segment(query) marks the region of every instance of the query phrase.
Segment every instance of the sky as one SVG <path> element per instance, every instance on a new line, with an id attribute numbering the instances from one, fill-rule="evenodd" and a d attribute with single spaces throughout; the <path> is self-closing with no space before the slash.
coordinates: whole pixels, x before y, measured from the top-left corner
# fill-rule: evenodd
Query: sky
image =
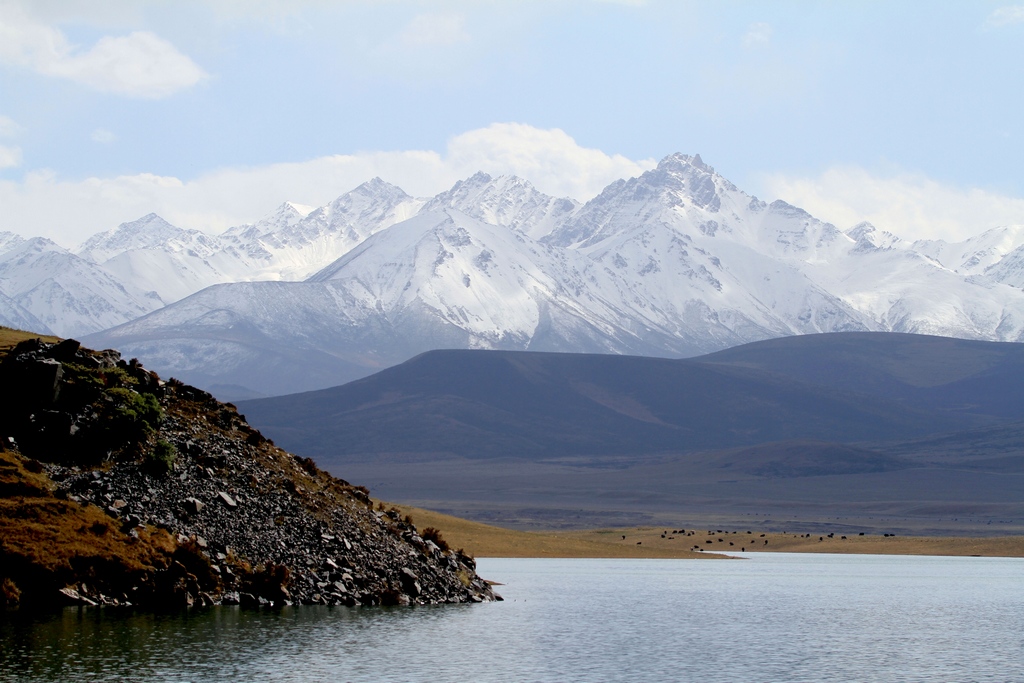
<path id="1" fill-rule="evenodd" d="M 1024 5 L 1002 1 L 916 2 L 910 0 L 695 2 L 683 0 L 205 0 L 32 0 L 0 0 L 0 231 L 46 236 L 70 248 L 95 233 L 154 211 L 176 225 L 213 232 L 261 218 L 286 200 L 318 207 L 376 175 L 420 197 L 435 194 L 477 171 L 519 174 L 547 193 L 588 200 L 614 179 L 638 175 L 672 152 L 695 153 L 741 189 L 766 200 L 784 199 L 845 230 L 864 219 L 906 238 L 962 239 L 993 227 L 1024 222 Z"/>

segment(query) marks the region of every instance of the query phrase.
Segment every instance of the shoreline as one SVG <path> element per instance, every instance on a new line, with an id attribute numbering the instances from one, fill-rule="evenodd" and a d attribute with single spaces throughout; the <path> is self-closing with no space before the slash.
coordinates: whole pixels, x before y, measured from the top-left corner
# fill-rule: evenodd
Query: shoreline
<path id="1" fill-rule="evenodd" d="M 512 530 L 459 518 L 425 509 L 391 504 L 410 517 L 418 528 L 435 527 L 452 547 L 462 548 L 473 557 L 511 558 L 583 558 L 730 559 L 729 552 L 767 552 L 1002 557 L 1024 557 L 1024 536 L 971 537 L 953 536 L 906 536 L 882 533 L 849 535 L 808 532 L 761 532 L 748 529 L 674 529 L 663 527 L 637 527 L 545 532 Z"/>

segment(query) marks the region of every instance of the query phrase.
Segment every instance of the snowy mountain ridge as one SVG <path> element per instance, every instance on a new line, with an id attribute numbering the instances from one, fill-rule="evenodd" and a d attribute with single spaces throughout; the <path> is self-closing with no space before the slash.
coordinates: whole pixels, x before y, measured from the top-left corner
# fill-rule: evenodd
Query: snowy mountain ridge
<path id="1" fill-rule="evenodd" d="M 545 195 L 521 178 L 478 173 L 430 199 L 416 199 L 377 177 L 317 209 L 286 202 L 265 219 L 215 235 L 177 228 L 152 214 L 92 238 L 73 254 L 50 243 L 45 252 L 75 266 L 63 268 L 64 291 L 91 292 L 89 302 L 30 294 L 39 284 L 18 271 L 27 240 L 0 233 L 0 295 L 0 312 L 33 316 L 59 335 L 99 332 L 89 343 L 116 346 L 160 370 L 202 385 L 236 384 L 254 393 L 277 393 L 338 383 L 403 360 L 429 348 L 494 348 L 623 353 L 670 356 L 693 355 L 769 337 L 835 331 L 880 330 L 1006 341 L 1024 341 L 1024 225 L 995 228 L 964 242 L 908 241 L 863 222 L 844 231 L 780 200 L 768 204 L 740 190 L 697 156 L 673 154 L 642 176 L 614 182 L 586 204 Z M 77 309 L 78 315 L 52 313 L 60 307 Z M 68 278 L 90 282 L 76 289 Z"/>

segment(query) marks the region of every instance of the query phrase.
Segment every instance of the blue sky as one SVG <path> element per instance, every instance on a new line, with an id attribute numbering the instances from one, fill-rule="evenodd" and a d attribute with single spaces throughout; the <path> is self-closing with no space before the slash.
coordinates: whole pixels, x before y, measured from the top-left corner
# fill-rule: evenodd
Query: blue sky
<path id="1" fill-rule="evenodd" d="M 586 199 L 615 178 L 637 174 L 671 152 L 697 153 L 738 186 L 765 199 L 783 198 L 845 228 L 864 218 L 904 236 L 958 239 L 1001 224 L 1024 223 L 1024 6 L 1000 2 L 735 2 L 536 0 L 458 2 L 219 0 L 208 2 L 104 2 L 0 0 L 0 230 L 47 236 L 67 245 L 153 210 L 179 225 L 213 231 L 258 218 L 286 200 L 319 205 L 377 174 L 417 195 L 436 193 L 476 170 L 523 175 L 545 191 Z"/>

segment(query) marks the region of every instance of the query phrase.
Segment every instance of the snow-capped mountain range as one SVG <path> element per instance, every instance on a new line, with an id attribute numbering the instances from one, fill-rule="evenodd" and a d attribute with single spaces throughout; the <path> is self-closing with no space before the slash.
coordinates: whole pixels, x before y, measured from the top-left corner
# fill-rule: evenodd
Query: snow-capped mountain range
<path id="1" fill-rule="evenodd" d="M 1024 341 L 1024 225 L 996 228 L 963 242 L 908 241 L 864 223 L 844 231 L 782 201 L 767 204 L 743 192 L 695 156 L 675 154 L 638 178 L 616 181 L 588 203 L 547 196 L 520 178 L 479 173 L 431 199 L 417 199 L 376 178 L 318 209 L 286 203 L 268 218 L 215 235 L 174 227 L 153 214 L 93 237 L 73 253 L 43 239 L 0 234 L 0 323 L 70 336 L 92 333 L 90 345 L 115 346 L 160 371 L 235 396 L 305 390 L 351 380 L 433 348 L 496 348 L 686 356 L 771 337 L 843 330 L 884 330 L 1002 341 Z"/>

